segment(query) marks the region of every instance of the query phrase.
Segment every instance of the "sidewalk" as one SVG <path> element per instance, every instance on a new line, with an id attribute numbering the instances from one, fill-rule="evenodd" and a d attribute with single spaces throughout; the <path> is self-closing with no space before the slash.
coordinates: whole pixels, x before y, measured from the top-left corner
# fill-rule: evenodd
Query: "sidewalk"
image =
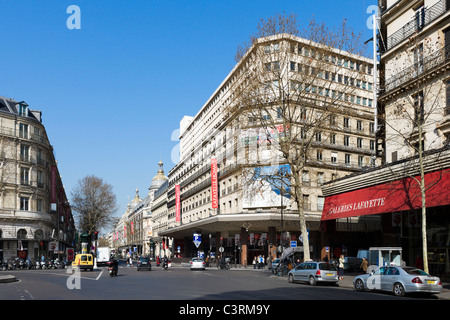
<path id="1" fill-rule="evenodd" d="M 359 274 L 347 274 L 349 275 L 344 275 L 344 280 L 340 280 L 339 282 L 339 286 L 345 288 L 350 288 L 354 289 L 353 282 L 354 278 Z M 436 295 L 437 298 L 441 300 L 450 300 L 450 282 L 442 282 L 443 289 L 441 293 Z M 271 273 L 271 271 L 266 268 L 262 269 L 253 269 L 253 267 L 243 268 L 235 268 L 233 267 L 229 270 L 234 271 L 245 271 L 260 272 L 264 272 Z M 278 277 L 287 281 L 287 278 L 285 277 L 273 275 L 273 276 Z"/>

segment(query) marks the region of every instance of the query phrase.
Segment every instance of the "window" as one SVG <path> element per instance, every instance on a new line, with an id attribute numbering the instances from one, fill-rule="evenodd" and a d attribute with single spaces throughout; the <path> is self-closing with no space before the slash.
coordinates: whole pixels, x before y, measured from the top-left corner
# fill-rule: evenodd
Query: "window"
<path id="1" fill-rule="evenodd" d="M 302 179 L 303 185 L 310 185 L 310 182 L 309 171 L 303 171 L 302 174 Z"/>
<path id="2" fill-rule="evenodd" d="M 20 197 L 20 210 L 27 211 L 29 210 L 29 197 Z"/>
<path id="3" fill-rule="evenodd" d="M 357 148 L 362 149 L 362 143 L 363 145 L 362 141 L 362 138 L 357 138 Z"/>
<path id="4" fill-rule="evenodd" d="M 23 138 L 27 139 L 28 137 L 28 125 L 21 123 L 19 125 L 19 137 L 22 138 Z"/>
<path id="5" fill-rule="evenodd" d="M 317 132 L 316 135 L 316 140 L 317 142 L 321 142 L 321 132 Z"/>
<path id="6" fill-rule="evenodd" d="M 324 202 L 324 197 L 322 196 L 318 196 L 317 199 L 317 209 L 318 211 L 322 211 L 323 210 Z"/>
<path id="7" fill-rule="evenodd" d="M 29 169 L 27 168 L 21 168 L 21 184 L 24 185 L 29 185 Z"/>
<path id="8" fill-rule="evenodd" d="M 330 134 L 330 144 L 336 144 L 336 135 L 334 134 Z"/>
<path id="9" fill-rule="evenodd" d="M 311 206 L 309 200 L 309 195 L 303 195 L 303 206 L 304 210 L 310 210 L 311 208 Z"/>
<path id="10" fill-rule="evenodd" d="M 364 156 L 358 156 L 358 165 L 359 167 L 363 167 L 364 165 Z"/>
<path id="11" fill-rule="evenodd" d="M 349 136 L 344 136 L 344 146 L 349 146 Z"/>
<path id="12" fill-rule="evenodd" d="M 344 123 L 343 121 L 344 125 L 344 128 L 349 128 L 350 127 L 349 124 L 349 118 L 345 118 L 343 119 Z"/>
<path id="13" fill-rule="evenodd" d="M 291 61 L 290 64 L 290 69 L 291 71 L 295 71 L 296 63 Z"/>
<path id="14" fill-rule="evenodd" d="M 369 128 L 370 134 L 374 134 L 375 132 L 374 124 L 372 121 L 369 125 Z"/>
<path id="15" fill-rule="evenodd" d="M 398 151 L 395 151 L 391 153 L 391 161 L 394 162 L 398 160 Z"/>
<path id="16" fill-rule="evenodd" d="M 323 159 L 323 152 L 321 150 L 317 150 L 316 156 L 318 161 L 322 161 Z"/>
<path id="17" fill-rule="evenodd" d="M 317 175 L 317 185 L 319 186 L 323 185 L 324 181 L 324 173 L 322 172 L 318 172 Z"/>
<path id="18" fill-rule="evenodd" d="M 363 130 L 362 121 L 358 120 L 357 121 L 357 131 L 362 131 Z"/>
<path id="19" fill-rule="evenodd" d="M 20 160 L 25 161 L 29 161 L 29 149 L 30 147 L 26 145 L 21 145 L 20 148 Z"/>
<path id="20" fill-rule="evenodd" d="M 345 165 L 351 165 L 351 155 L 349 154 L 345 154 Z"/>
<path id="21" fill-rule="evenodd" d="M 27 116 L 27 106 L 22 104 L 19 104 L 18 106 L 18 110 L 19 116 Z"/>
<path id="22" fill-rule="evenodd" d="M 43 188 L 44 184 L 43 183 L 43 171 L 39 170 L 37 172 L 37 185 L 39 188 Z"/>
<path id="23" fill-rule="evenodd" d="M 375 141 L 374 140 L 370 140 L 370 150 L 373 151 L 375 150 Z"/>
<path id="24" fill-rule="evenodd" d="M 337 153 L 335 152 L 331 152 L 331 163 L 336 164 L 337 162 Z"/>

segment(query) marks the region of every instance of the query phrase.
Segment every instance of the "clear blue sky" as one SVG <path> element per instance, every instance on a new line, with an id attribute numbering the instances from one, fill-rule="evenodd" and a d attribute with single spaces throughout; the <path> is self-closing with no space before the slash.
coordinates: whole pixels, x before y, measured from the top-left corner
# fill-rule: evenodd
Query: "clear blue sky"
<path id="1" fill-rule="evenodd" d="M 373 37 L 366 25 L 371 13 L 367 13 L 368 6 L 376 4 L 376 0 L 320 1 L 290 0 L 222 0 L 218 1 L 174 0 L 14 0 L 0 0 L 0 95 L 26 101 L 32 109 L 42 110 L 45 127 L 54 150 L 68 198 L 79 178 L 92 174 L 102 178 L 113 186 L 120 208 L 116 215 L 120 216 L 124 213 L 129 197 L 131 202 L 138 187 L 142 199 L 146 196 L 150 184 L 158 169 L 157 162 L 162 158 L 166 174 L 175 165 L 171 159 L 171 151 L 178 143 L 170 137 L 184 115 L 195 115 L 233 67 L 236 48 L 254 32 L 260 19 L 279 13 L 296 13 L 299 23 L 307 23 L 312 16 L 331 27 L 337 27 L 345 17 L 356 32 L 364 32 L 363 40 Z M 69 5 L 77 5 L 81 10 L 81 30 L 69 30 L 65 24 L 70 15 L 66 12 Z"/>

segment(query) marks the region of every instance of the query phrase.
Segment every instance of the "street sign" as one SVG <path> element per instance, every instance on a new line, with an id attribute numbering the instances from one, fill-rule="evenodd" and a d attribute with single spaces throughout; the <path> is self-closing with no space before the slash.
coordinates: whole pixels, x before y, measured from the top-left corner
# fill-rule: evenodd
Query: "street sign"
<path id="1" fill-rule="evenodd" d="M 297 247 L 297 241 L 295 240 L 296 241 L 291 241 L 290 243 L 290 247 L 295 248 Z"/>
<path id="2" fill-rule="evenodd" d="M 195 233 L 193 235 L 193 241 L 196 247 L 198 248 L 201 243 L 201 234 Z"/>
<path id="3" fill-rule="evenodd" d="M 219 252 L 223 253 L 224 252 L 224 248 L 222 247 L 220 247 L 219 250 Z"/>

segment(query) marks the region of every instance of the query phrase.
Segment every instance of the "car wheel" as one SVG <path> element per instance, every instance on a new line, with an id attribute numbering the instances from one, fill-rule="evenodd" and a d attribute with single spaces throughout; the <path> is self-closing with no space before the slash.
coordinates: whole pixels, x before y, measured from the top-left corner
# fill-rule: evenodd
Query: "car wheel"
<path id="1" fill-rule="evenodd" d="M 290 283 L 294 283 L 294 278 L 292 274 L 289 274 L 288 281 Z"/>
<path id="2" fill-rule="evenodd" d="M 405 296 L 405 290 L 402 284 L 400 283 L 395 283 L 393 287 L 393 292 L 395 296 L 397 296 L 401 297 Z"/>
<path id="3" fill-rule="evenodd" d="M 316 285 L 316 281 L 314 277 L 312 276 L 310 276 L 309 279 L 309 284 L 312 286 Z"/>
<path id="4" fill-rule="evenodd" d="M 361 292 L 365 291 L 365 289 L 363 281 L 361 279 L 357 279 L 354 286 L 357 291 Z"/>

